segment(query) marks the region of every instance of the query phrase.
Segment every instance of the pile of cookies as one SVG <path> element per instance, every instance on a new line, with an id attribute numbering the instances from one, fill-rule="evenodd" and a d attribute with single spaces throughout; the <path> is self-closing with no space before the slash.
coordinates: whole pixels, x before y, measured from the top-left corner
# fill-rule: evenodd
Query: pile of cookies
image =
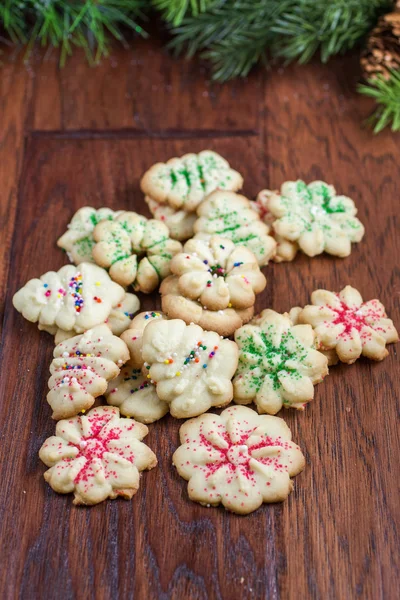
<path id="1" fill-rule="evenodd" d="M 314 398 L 314 387 L 328 375 L 328 367 L 338 362 L 353 363 L 362 355 L 380 361 L 388 354 L 386 344 L 398 341 L 398 333 L 378 299 L 364 302 L 359 292 L 349 285 L 338 293 L 325 290 L 313 291 L 310 305 L 281 314 L 267 308 L 254 317 L 255 298 L 268 284 L 261 270 L 270 261 L 292 260 L 299 250 L 312 257 L 324 252 L 343 257 L 351 253 L 351 244 L 361 241 L 364 231 L 353 202 L 323 182 L 285 182 L 279 192 L 262 190 L 254 203 L 238 193 L 244 180 L 221 156 L 209 150 L 154 165 L 142 178 L 141 187 L 154 220 L 130 211 L 85 207 L 77 211 L 58 243 L 73 263 L 29 281 L 14 296 L 13 305 L 27 319 L 56 337 L 46 399 L 57 423 L 55 434 L 44 442 L 38 455 L 48 468 L 43 477 L 57 493 L 74 493 L 74 504 L 94 505 L 108 498 L 131 498 L 139 488 L 140 472 L 157 466 L 157 457 L 142 440 L 148 432 L 147 426 L 170 413 L 174 418 L 187 419 L 180 428 L 180 444 L 173 456 L 173 464 L 188 484 L 189 498 L 206 506 L 222 506 L 241 515 L 253 512 L 264 502 L 283 501 L 293 488 L 292 478 L 304 468 L 305 459 L 282 418 L 274 416 L 284 407 L 302 410 Z M 159 289 L 162 309 L 138 313 L 141 302 L 135 293 L 148 294 Z M 221 414 L 208 410 L 223 407 Z"/>

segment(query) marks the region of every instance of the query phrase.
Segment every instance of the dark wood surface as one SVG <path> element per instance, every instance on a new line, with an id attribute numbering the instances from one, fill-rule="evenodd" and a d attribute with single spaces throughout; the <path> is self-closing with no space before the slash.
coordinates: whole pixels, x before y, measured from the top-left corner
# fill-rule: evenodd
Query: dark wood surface
<path id="1" fill-rule="evenodd" d="M 61 72 L 54 54 L 43 63 L 34 59 L 28 69 L 19 57 L 4 57 L 0 80 L 0 288 L 3 312 L 2 355 L 0 387 L 2 452 L 0 469 L 2 570 L 0 597 L 6 599 L 170 599 L 175 600 L 236 599 L 393 599 L 399 590 L 399 370 L 396 347 L 391 346 L 389 358 L 377 365 L 362 359 L 355 365 L 334 367 L 303 414 L 283 413 L 306 457 L 308 467 L 295 480 L 295 491 L 284 504 L 265 506 L 248 517 L 233 516 L 220 509 L 206 509 L 187 500 L 186 484 L 171 467 L 171 456 L 177 445 L 179 422 L 169 417 L 151 426 L 147 442 L 158 455 L 159 467 L 143 476 L 139 493 L 130 501 L 109 501 L 90 509 L 73 507 L 70 497 L 56 495 L 44 482 L 37 450 L 55 428 L 45 398 L 53 345 L 50 335 L 38 331 L 11 307 L 12 294 L 30 278 L 60 267 L 66 259 L 54 244 L 75 210 L 82 205 L 107 206 L 147 212 L 139 188 L 139 177 L 154 161 L 210 147 L 223 154 L 245 177 L 244 192 L 251 197 L 264 187 L 275 187 L 290 178 L 324 179 L 355 199 L 367 234 L 348 259 L 298 257 L 293 263 L 267 266 L 268 287 L 257 303 L 257 308 L 271 307 L 279 311 L 306 303 L 316 286 L 337 290 L 350 282 L 367 298 L 379 297 L 399 327 L 399 233 L 400 159 L 399 138 L 386 131 L 376 138 L 361 124 L 372 106 L 353 91 L 358 77 L 357 56 L 342 58 L 329 63 L 256 72 L 248 79 L 221 86 L 208 83 L 203 65 L 172 60 L 154 41 L 137 44 L 135 53 L 120 51 L 98 68 L 90 69 L 78 52 Z M 143 308 L 159 307 L 159 297 L 144 297 Z"/>

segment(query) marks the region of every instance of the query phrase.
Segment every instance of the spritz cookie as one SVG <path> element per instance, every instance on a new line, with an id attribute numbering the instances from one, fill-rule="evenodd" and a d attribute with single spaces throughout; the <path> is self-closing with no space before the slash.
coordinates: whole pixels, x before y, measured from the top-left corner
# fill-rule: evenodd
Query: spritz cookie
<path id="1" fill-rule="evenodd" d="M 127 286 L 132 284 L 135 290 L 149 293 L 158 287 L 160 281 L 170 273 L 170 259 L 183 248 L 179 242 L 170 238 L 167 226 L 159 221 L 153 219 L 149 220 L 143 216 L 133 212 L 124 212 L 112 221 L 102 221 L 94 229 L 93 236 L 96 243 L 92 251 L 95 262 L 102 267 L 107 268 L 112 279 L 121 285 Z"/>
<path id="2" fill-rule="evenodd" d="M 189 213 L 182 209 L 177 210 L 165 204 L 161 204 L 148 196 L 146 196 L 145 200 L 153 217 L 158 220 L 163 222 L 168 228 L 170 233 L 171 238 L 181 241 L 191 238 L 194 234 L 194 224 L 197 218 L 196 212 Z"/>
<path id="3" fill-rule="evenodd" d="M 126 291 L 119 285 L 111 280 L 107 272 L 98 266 L 88 263 L 83 263 L 77 266 L 71 265 L 64 266 L 56 272 L 52 271 L 47 272 L 38 279 L 32 279 L 13 296 L 13 306 L 28 320 L 32 322 L 38 322 L 40 329 L 47 329 L 56 327 L 66 331 L 82 332 L 104 322 L 109 317 L 110 313 L 123 299 Z"/>
<path id="4" fill-rule="evenodd" d="M 49 469 L 44 474 L 44 478 L 54 491 L 64 494 L 74 493 L 73 504 L 94 505 L 108 498 L 113 499 L 119 497 L 130 499 L 139 489 L 140 471 L 153 469 L 157 464 L 157 458 L 150 448 L 141 441 L 149 433 L 146 426 L 131 419 L 121 419 L 118 407 L 95 407 L 88 414 L 57 422 L 56 435 L 48 438 L 39 450 L 39 457 Z"/>
<path id="5" fill-rule="evenodd" d="M 124 211 L 114 211 L 105 207 L 97 209 L 90 207 L 82 207 L 75 213 L 67 227 L 67 230 L 58 240 L 56 244 L 66 252 L 71 262 L 78 264 L 82 262 L 94 262 L 92 255 L 92 250 L 95 244 L 93 237 L 93 230 L 98 223 L 104 220 L 113 220 Z"/>
<path id="6" fill-rule="evenodd" d="M 169 404 L 159 399 L 156 390 L 155 384 L 141 372 L 143 367 L 142 346 L 143 333 L 148 324 L 157 319 L 166 319 L 165 315 L 158 311 L 147 311 L 138 314 L 133 320 L 130 327 L 121 335 L 121 339 L 126 343 L 130 356 L 129 360 L 116 379 L 110 381 L 105 395 L 108 403 L 119 407 L 121 414 L 132 417 L 143 423 L 151 423 L 163 417 L 169 410 Z"/>
<path id="7" fill-rule="evenodd" d="M 324 252 L 341 257 L 350 256 L 352 243 L 360 242 L 364 234 L 364 227 L 356 216 L 357 210 L 353 201 L 349 197 L 337 195 L 334 187 L 321 181 L 315 181 L 307 185 L 301 180 L 287 182 L 282 185 L 280 194 L 272 194 L 268 200 L 268 208 L 274 217 L 273 228 L 277 235 L 291 242 L 297 242 L 301 250 L 307 255 L 312 257 Z"/>
<path id="8" fill-rule="evenodd" d="M 166 315 L 160 311 L 154 310 L 156 311 L 147 311 L 139 313 L 131 322 L 130 327 L 121 335 L 121 339 L 125 342 L 128 348 L 130 356 L 128 364 L 134 367 L 141 368 L 144 361 L 142 357 L 142 345 L 143 333 L 145 329 L 153 320 L 166 319 Z"/>
<path id="9" fill-rule="evenodd" d="M 253 252 L 260 266 L 265 266 L 274 255 L 276 250 L 276 241 L 269 235 L 269 227 L 261 221 L 259 215 L 252 207 L 252 203 L 243 196 L 232 192 L 216 191 L 209 196 L 199 207 L 197 211 L 198 217 L 194 225 L 195 239 L 208 239 L 214 235 L 219 235 L 229 239 L 237 245 L 244 246 Z"/>
<path id="10" fill-rule="evenodd" d="M 178 472 L 188 483 L 188 493 L 190 499 L 208 507 L 222 504 L 227 510 L 240 514 L 248 514 L 260 507 L 262 503 L 278 502 L 285 500 L 293 488 L 292 478 L 301 472 L 305 465 L 305 459 L 299 447 L 291 441 L 291 432 L 283 420 L 277 417 L 259 415 L 252 409 L 240 406 L 226 408 L 220 415 L 207 413 L 185 422 L 180 429 L 180 446 L 173 455 L 173 462 Z"/>
<path id="11" fill-rule="evenodd" d="M 311 326 L 293 325 L 287 313 L 283 315 L 267 308 L 251 323 L 246 325 L 235 332 L 235 340 L 239 348 L 239 365 L 234 380 L 234 401 L 240 404 L 255 403 L 259 413 L 276 414 L 282 407 L 301 409 L 314 398 L 314 385 L 322 381 L 328 373 L 327 358 L 315 349 L 316 336 Z"/>
<path id="12" fill-rule="evenodd" d="M 121 336 L 122 333 L 129 328 L 134 317 L 140 307 L 140 302 L 138 297 L 132 293 L 126 293 L 122 301 L 113 308 L 106 322 L 114 335 Z"/>
<path id="13" fill-rule="evenodd" d="M 270 233 L 274 238 L 276 242 L 276 253 L 272 258 L 274 262 L 280 263 L 281 262 L 289 262 L 294 260 L 299 249 L 298 244 L 282 237 L 273 230 Z M 271 227 L 275 219 L 271 212 L 269 211 L 268 204 L 270 198 L 278 193 L 277 191 L 261 190 L 257 196 L 256 201 L 251 205 L 258 213 L 262 221 Z"/>
<path id="14" fill-rule="evenodd" d="M 53 411 L 52 418 L 57 419 L 68 418 L 88 409 L 94 404 L 95 398 L 103 394 L 107 388 L 107 382 L 117 377 L 121 368 L 129 358 L 129 352 L 125 343 L 119 338 L 113 335 L 107 325 L 103 324 L 87 331 L 85 333 L 63 341 L 55 347 L 53 354 L 54 358 L 50 366 L 51 375 L 48 384 L 50 390 L 46 398 Z"/>
<path id="15" fill-rule="evenodd" d="M 182 209 L 188 212 L 193 212 L 202 201 L 212 192 L 217 189 L 237 191 L 242 187 L 243 179 L 239 173 L 230 168 L 229 163 L 214 151 L 205 150 L 197 154 L 187 154 L 179 158 L 173 158 L 164 163 L 158 163 L 152 166 L 144 175 L 141 181 L 141 188 L 145 195 L 162 204 L 167 204 L 175 209 Z"/>
<path id="16" fill-rule="evenodd" d="M 155 384 L 143 374 L 141 368 L 133 367 L 129 365 L 125 365 L 118 376 L 109 383 L 105 396 L 108 404 L 118 407 L 122 415 L 133 418 L 140 422 L 148 424 L 161 419 L 165 414 L 169 412 L 169 404 L 159 399 L 157 393 Z"/>
<path id="17" fill-rule="evenodd" d="M 218 236 L 212 236 L 209 241 L 193 239 L 186 242 L 182 253 L 178 253 L 171 262 L 171 270 L 173 274 L 179 277 L 178 286 L 182 295 L 192 300 L 198 300 L 202 306 L 214 311 L 230 307 L 242 309 L 250 307 L 254 305 L 256 295 L 263 291 L 266 285 L 266 278 L 261 272 L 254 254 L 243 246 L 236 246 L 231 240 Z"/>
<path id="18" fill-rule="evenodd" d="M 230 336 L 240 327 L 252 319 L 254 312 L 254 306 L 243 309 L 237 309 L 230 307 L 213 311 L 202 305 L 199 301 L 191 300 L 183 296 L 179 288 L 179 276 L 170 276 L 163 281 L 160 287 L 161 301 L 163 312 L 170 318 L 181 318 L 188 324 L 194 323 L 200 326 L 204 329 L 216 332 L 223 336 Z"/>
<path id="19" fill-rule="evenodd" d="M 336 293 L 321 289 L 313 292 L 311 298 L 312 304 L 305 307 L 298 317 L 301 322 L 311 324 L 325 349 L 334 350 L 341 362 L 352 364 L 362 355 L 373 360 L 380 361 L 388 355 L 386 344 L 398 341 L 399 337 L 393 322 L 389 319 L 381 302 L 376 299 L 364 302 L 359 292 L 354 288 L 348 285 L 340 293 Z"/>
<path id="20" fill-rule="evenodd" d="M 326 357 L 328 362 L 328 367 L 336 365 L 339 361 L 337 354 L 334 348 L 330 349 L 325 348 L 317 336 L 316 335 L 315 341 L 315 345 L 316 349 Z M 296 306 L 291 308 L 288 313 L 289 317 L 293 324 L 293 325 L 297 325 L 301 323 L 299 318 L 302 311 L 303 307 Z"/>
<path id="21" fill-rule="evenodd" d="M 172 416 L 179 418 L 187 418 L 199 415 L 212 407 L 226 406 L 233 398 L 232 378 L 237 366 L 238 350 L 234 342 L 222 338 L 215 332 L 205 331 L 197 325 L 187 325 L 182 319 L 173 320 L 154 320 L 144 329 L 142 345 L 142 355 L 145 362 L 143 372 L 149 380 L 155 384 L 159 398 L 168 403 Z"/>
<path id="22" fill-rule="evenodd" d="M 113 308 L 105 322 L 109 327 L 114 335 L 120 336 L 130 325 L 135 313 L 140 308 L 140 302 L 136 294 L 126 293 L 122 301 Z M 44 330 L 55 336 L 54 341 L 56 345 L 65 340 L 75 336 L 77 332 L 63 330 L 55 326 L 48 326 L 48 327 L 39 325 L 39 329 Z"/>

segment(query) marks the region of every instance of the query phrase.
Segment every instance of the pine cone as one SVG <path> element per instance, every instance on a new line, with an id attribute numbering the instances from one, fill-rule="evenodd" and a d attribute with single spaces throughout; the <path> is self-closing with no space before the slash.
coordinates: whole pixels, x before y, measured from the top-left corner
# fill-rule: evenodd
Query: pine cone
<path id="1" fill-rule="evenodd" d="M 400 0 L 397 0 L 394 11 L 382 16 L 379 20 L 377 25 L 371 33 L 367 42 L 367 46 L 362 55 L 361 60 L 361 65 L 365 79 L 375 78 L 381 74 L 385 79 L 389 79 L 391 70 L 396 70 L 400 69 Z"/>

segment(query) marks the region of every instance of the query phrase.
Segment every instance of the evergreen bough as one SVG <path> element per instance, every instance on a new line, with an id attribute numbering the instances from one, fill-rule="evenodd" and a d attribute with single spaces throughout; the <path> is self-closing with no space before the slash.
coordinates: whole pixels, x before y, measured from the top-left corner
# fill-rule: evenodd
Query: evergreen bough
<path id="1" fill-rule="evenodd" d="M 287 62 L 295 60 L 304 64 L 319 52 L 322 62 L 327 62 L 331 56 L 344 53 L 361 42 L 374 26 L 380 15 L 388 12 L 393 6 L 393 0 L 2 0 L 0 10 L 0 40 L 8 37 L 11 42 L 26 44 L 28 53 L 36 41 L 43 46 L 53 46 L 60 49 L 60 62 L 62 66 L 75 46 L 83 48 L 90 62 L 95 63 L 109 54 L 111 40 L 115 39 L 124 44 L 129 32 L 146 37 L 146 25 L 158 12 L 171 33 L 170 47 L 178 54 L 183 53 L 190 57 L 198 52 L 211 62 L 213 79 L 222 82 L 233 78 L 246 76 L 254 65 L 260 61 L 265 63 L 272 58 L 281 57 Z M 374 98 L 379 106 L 375 118 L 375 132 L 392 123 L 392 130 L 400 130 L 400 108 L 399 104 L 400 74 L 393 71 L 389 81 L 378 78 L 358 88 L 360 92 Z"/>

